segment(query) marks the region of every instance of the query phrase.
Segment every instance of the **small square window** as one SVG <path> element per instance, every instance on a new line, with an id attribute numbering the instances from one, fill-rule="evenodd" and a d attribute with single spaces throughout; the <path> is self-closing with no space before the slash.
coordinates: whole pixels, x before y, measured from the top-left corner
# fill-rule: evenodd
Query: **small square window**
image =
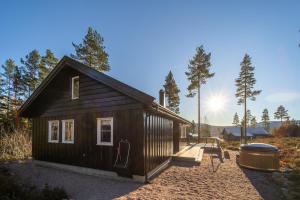
<path id="1" fill-rule="evenodd" d="M 97 145 L 105 145 L 112 146 L 113 144 L 113 118 L 97 118 Z"/>
<path id="2" fill-rule="evenodd" d="M 72 80 L 72 99 L 78 99 L 79 97 L 79 76 L 75 76 L 77 77 L 73 77 Z"/>
<path id="3" fill-rule="evenodd" d="M 58 120 L 54 120 L 52 121 L 48 121 L 48 142 L 51 143 L 58 143 L 59 141 L 59 122 Z"/>
<path id="4" fill-rule="evenodd" d="M 68 119 L 70 120 L 62 120 L 62 142 L 65 143 L 72 143 L 73 145 L 74 141 L 74 120 L 72 119 Z"/>

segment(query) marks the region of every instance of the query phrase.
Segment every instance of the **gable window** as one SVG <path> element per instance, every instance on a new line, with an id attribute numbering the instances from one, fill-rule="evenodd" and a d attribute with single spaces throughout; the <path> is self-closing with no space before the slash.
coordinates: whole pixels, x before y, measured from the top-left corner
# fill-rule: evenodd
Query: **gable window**
<path id="1" fill-rule="evenodd" d="M 111 117 L 109 118 L 97 118 L 97 145 L 105 145 L 112 146 L 113 144 L 113 118 Z"/>
<path id="2" fill-rule="evenodd" d="M 72 77 L 72 99 L 78 99 L 79 97 L 79 76 L 74 76 L 76 77 Z"/>
<path id="3" fill-rule="evenodd" d="M 62 120 L 62 143 L 69 143 L 73 144 L 74 142 L 74 121 L 73 119 L 70 119 L 66 120 Z"/>
<path id="4" fill-rule="evenodd" d="M 58 120 L 54 120 L 52 121 L 48 121 L 48 142 L 51 143 L 58 143 L 59 141 L 59 122 Z"/>

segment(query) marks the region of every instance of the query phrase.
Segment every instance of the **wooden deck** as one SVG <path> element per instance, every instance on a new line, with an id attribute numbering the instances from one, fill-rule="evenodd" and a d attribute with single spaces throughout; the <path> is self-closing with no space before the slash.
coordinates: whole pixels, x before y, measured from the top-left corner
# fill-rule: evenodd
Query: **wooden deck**
<path id="1" fill-rule="evenodd" d="M 178 161 L 184 161 L 191 162 L 195 162 L 195 164 L 200 164 L 203 156 L 204 150 L 204 144 L 200 143 L 202 144 L 195 144 L 187 146 L 182 150 L 176 154 L 173 155 L 173 160 Z"/>

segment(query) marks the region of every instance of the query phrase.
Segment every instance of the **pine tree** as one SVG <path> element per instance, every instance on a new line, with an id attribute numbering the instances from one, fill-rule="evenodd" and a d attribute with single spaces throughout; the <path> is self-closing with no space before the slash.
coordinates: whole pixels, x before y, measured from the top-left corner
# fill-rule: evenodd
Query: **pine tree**
<path id="1" fill-rule="evenodd" d="M 170 71 L 167 76 L 165 80 L 165 82 L 164 87 L 167 100 L 168 105 L 167 106 L 169 109 L 178 114 L 179 112 L 179 106 L 180 102 L 179 93 L 180 91 L 178 87 L 171 71 Z"/>
<path id="2" fill-rule="evenodd" d="M 192 122 L 192 126 L 191 124 L 192 134 L 194 134 L 195 133 L 196 125 L 195 121 L 193 119 Z"/>
<path id="3" fill-rule="evenodd" d="M 280 119 L 281 123 L 282 126 L 283 119 L 287 119 L 289 118 L 288 113 L 288 109 L 287 111 L 283 105 L 280 105 L 277 109 L 277 110 L 274 114 L 274 118 L 276 119 Z"/>
<path id="4" fill-rule="evenodd" d="M 269 131 L 270 127 L 270 123 L 269 120 L 270 120 L 269 116 L 268 109 L 264 109 L 262 113 L 262 120 L 264 128 Z"/>
<path id="5" fill-rule="evenodd" d="M 250 127 L 251 125 L 251 121 L 252 117 L 251 112 L 252 111 L 248 110 L 246 112 L 246 127 Z M 241 125 L 242 127 L 245 121 L 245 116 L 244 116 L 241 122 Z"/>
<path id="6" fill-rule="evenodd" d="M 254 115 L 251 119 L 250 125 L 252 128 L 256 128 L 257 127 L 257 123 L 256 118 Z"/>
<path id="7" fill-rule="evenodd" d="M 12 107 L 12 85 L 14 68 L 16 67 L 14 60 L 10 59 L 8 59 L 2 67 L 4 72 L 3 71 L 2 75 L 4 79 L 4 86 L 3 84 L 4 93 L 5 111 L 7 119 L 8 120 L 11 113 Z"/>
<path id="8" fill-rule="evenodd" d="M 247 124 L 246 126 L 247 121 L 247 112 L 246 114 L 247 108 L 247 99 L 254 101 L 256 100 L 256 96 L 260 94 L 262 90 L 254 90 L 254 86 L 256 82 L 256 80 L 254 77 L 254 71 L 255 67 L 253 67 L 251 61 L 251 57 L 247 54 L 245 54 L 244 58 L 240 65 L 241 65 L 241 70 L 239 74 L 239 77 L 234 81 L 237 83 L 235 83 L 237 87 L 236 94 L 235 94 L 238 99 L 238 105 L 244 104 L 244 114 L 243 135 L 246 143 L 247 138 L 246 133 Z"/>
<path id="9" fill-rule="evenodd" d="M 29 97 L 36 88 L 38 85 L 39 78 L 40 72 L 40 65 L 41 57 L 38 51 L 36 50 L 34 50 L 24 57 L 26 58 L 24 60 L 22 57 L 21 62 L 24 66 L 23 65 L 24 75 L 24 80 L 26 84 L 26 88 L 27 92 L 26 96 Z"/>
<path id="10" fill-rule="evenodd" d="M 49 49 L 46 50 L 46 55 L 42 57 L 40 63 L 39 82 L 42 82 L 45 78 L 52 70 L 57 64 L 59 61 L 55 56 L 53 52 Z"/>
<path id="11" fill-rule="evenodd" d="M 2 130 L 1 126 L 2 128 L 3 126 L 3 121 L 5 117 L 5 93 L 4 95 L 5 91 L 4 92 L 5 85 L 4 80 L 2 76 L 2 74 L 0 74 L 0 133 Z"/>
<path id="12" fill-rule="evenodd" d="M 23 101 L 22 102 L 22 98 L 24 95 L 25 91 L 25 87 L 23 77 L 20 69 L 17 65 L 14 69 L 13 74 L 12 86 L 13 96 L 13 101 L 12 103 L 13 109 L 12 113 L 14 117 L 15 125 L 16 128 L 19 128 L 19 118 L 17 110 L 21 105 Z"/>
<path id="13" fill-rule="evenodd" d="M 21 99 L 24 94 L 25 90 L 24 82 L 23 79 L 20 68 L 17 65 L 14 69 L 13 74 L 12 86 L 12 90 L 14 95 L 14 101 L 13 105 L 15 109 L 16 109 L 21 105 L 22 101 Z"/>
<path id="14" fill-rule="evenodd" d="M 185 73 L 190 83 L 190 84 L 187 89 L 188 89 L 188 93 L 187 97 L 194 97 L 197 93 L 198 95 L 198 142 L 200 142 L 200 89 L 201 85 L 206 84 L 208 79 L 213 77 L 215 73 L 211 73 L 210 71 L 211 63 L 210 61 L 211 57 L 211 53 L 207 54 L 203 48 L 203 46 L 201 46 L 196 49 L 196 54 L 190 62 L 188 66 L 188 71 L 186 72 Z"/>
<path id="15" fill-rule="evenodd" d="M 71 54 L 71 58 L 72 57 L 95 69 L 101 72 L 110 70 L 110 68 L 108 60 L 108 55 L 105 51 L 104 40 L 96 30 L 94 30 L 90 27 L 89 26 L 87 34 L 84 38 L 82 44 L 75 45 L 77 44 L 72 43 L 75 49 L 75 51 L 76 55 Z"/>
<path id="16" fill-rule="evenodd" d="M 239 126 L 239 117 L 237 113 L 236 112 L 233 119 L 233 123 L 232 124 L 237 127 Z"/>

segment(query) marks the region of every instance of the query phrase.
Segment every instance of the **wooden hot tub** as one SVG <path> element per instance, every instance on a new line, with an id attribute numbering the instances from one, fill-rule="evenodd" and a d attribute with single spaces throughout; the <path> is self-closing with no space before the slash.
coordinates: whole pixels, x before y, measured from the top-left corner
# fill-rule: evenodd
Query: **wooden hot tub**
<path id="1" fill-rule="evenodd" d="M 253 169 L 263 170 L 270 171 L 274 171 L 279 169 L 279 153 L 278 148 L 269 144 L 261 143 L 249 143 L 251 144 L 242 145 L 240 146 L 239 159 L 239 163 L 241 166 Z"/>

